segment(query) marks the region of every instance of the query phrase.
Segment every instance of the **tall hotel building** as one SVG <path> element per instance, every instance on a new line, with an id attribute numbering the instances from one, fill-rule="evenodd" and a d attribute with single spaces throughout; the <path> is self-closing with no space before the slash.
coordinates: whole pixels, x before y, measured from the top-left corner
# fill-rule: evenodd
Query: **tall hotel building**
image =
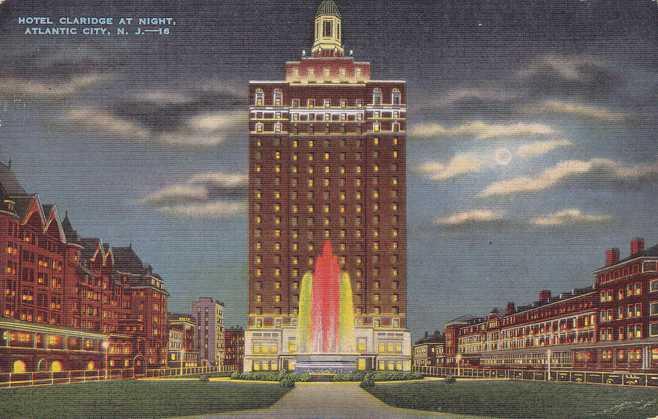
<path id="1" fill-rule="evenodd" d="M 300 280 L 305 273 L 312 270 L 324 242 L 330 241 L 342 270 L 348 272 L 352 280 L 356 325 L 357 369 L 409 370 L 411 366 L 411 345 L 406 323 L 406 171 L 405 154 L 406 132 L 406 86 L 404 81 L 371 79 L 371 63 L 358 61 L 343 52 L 341 14 L 333 1 L 324 0 L 318 8 L 314 24 L 315 40 L 309 57 L 304 51 L 300 61 L 286 62 L 284 81 L 250 81 L 249 214 L 249 322 L 245 337 L 245 370 L 294 370 L 297 346 L 296 335 Z"/>

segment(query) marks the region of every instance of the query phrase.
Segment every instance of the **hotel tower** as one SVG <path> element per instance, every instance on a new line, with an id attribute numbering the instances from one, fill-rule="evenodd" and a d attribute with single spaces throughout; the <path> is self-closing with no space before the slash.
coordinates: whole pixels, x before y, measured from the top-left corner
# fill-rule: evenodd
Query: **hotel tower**
<path id="1" fill-rule="evenodd" d="M 286 62 L 284 81 L 251 81 L 249 87 L 249 319 L 245 339 L 245 371 L 295 370 L 299 346 L 297 328 L 300 303 L 300 284 L 305 274 L 312 271 L 318 258 L 328 243 L 342 272 L 346 272 L 351 280 L 354 315 L 354 369 L 407 370 L 411 368 L 410 334 L 407 329 L 406 258 L 406 85 L 404 81 L 372 79 L 370 62 L 357 61 L 344 49 L 341 13 L 333 0 L 325 0 L 319 5 L 314 22 L 314 42 L 310 52 L 304 51 L 300 60 Z"/>

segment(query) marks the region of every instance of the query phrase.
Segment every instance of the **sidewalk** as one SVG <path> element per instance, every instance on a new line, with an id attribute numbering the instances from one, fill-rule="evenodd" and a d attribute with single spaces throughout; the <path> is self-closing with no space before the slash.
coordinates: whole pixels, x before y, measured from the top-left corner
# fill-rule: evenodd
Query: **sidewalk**
<path id="1" fill-rule="evenodd" d="M 296 387 L 271 407 L 272 408 L 202 416 L 206 418 L 226 418 L 230 417 L 249 418 L 372 418 L 413 418 L 436 417 L 450 418 L 467 417 L 461 416 L 395 408 L 389 406 L 360 388 L 358 383 L 297 383 Z"/>

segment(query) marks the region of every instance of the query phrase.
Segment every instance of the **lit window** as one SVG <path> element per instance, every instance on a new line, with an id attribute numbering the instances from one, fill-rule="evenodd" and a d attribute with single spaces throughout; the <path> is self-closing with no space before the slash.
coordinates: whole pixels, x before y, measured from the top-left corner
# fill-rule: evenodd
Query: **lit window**
<path id="1" fill-rule="evenodd" d="M 256 89 L 255 96 L 255 105 L 258 106 L 264 106 L 264 91 L 261 89 Z"/>
<path id="2" fill-rule="evenodd" d="M 273 100 L 274 106 L 282 106 L 283 94 L 281 90 L 282 89 L 275 89 L 273 95 Z"/>
<path id="3" fill-rule="evenodd" d="M 391 103 L 394 105 L 400 105 L 401 103 L 401 94 L 400 90 L 396 88 L 397 89 L 393 89 L 392 94 L 392 98 Z"/>
<path id="4" fill-rule="evenodd" d="M 373 105 L 381 105 L 382 103 L 382 90 L 379 88 L 375 88 L 372 95 Z"/>

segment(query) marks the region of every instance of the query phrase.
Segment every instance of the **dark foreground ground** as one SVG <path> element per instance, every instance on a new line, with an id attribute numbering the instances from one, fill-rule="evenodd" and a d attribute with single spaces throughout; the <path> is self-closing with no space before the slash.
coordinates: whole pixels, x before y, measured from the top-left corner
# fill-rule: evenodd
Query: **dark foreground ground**
<path id="1" fill-rule="evenodd" d="M 11 417 L 22 418 L 31 417 L 65 418 L 94 417 L 155 417 L 188 416 L 239 410 L 268 407 L 280 399 L 287 391 L 277 383 L 269 384 L 258 384 L 224 382 L 174 381 L 125 381 L 121 382 L 90 383 L 19 389 L 0 389 L 0 418 Z"/>
<path id="2" fill-rule="evenodd" d="M 376 385 L 370 392 L 391 406 L 448 413 L 507 418 L 646 418 L 658 415 L 658 389 L 560 383 L 493 381 L 459 381 L 454 384 L 446 384 L 440 381 L 416 383 Z"/>

